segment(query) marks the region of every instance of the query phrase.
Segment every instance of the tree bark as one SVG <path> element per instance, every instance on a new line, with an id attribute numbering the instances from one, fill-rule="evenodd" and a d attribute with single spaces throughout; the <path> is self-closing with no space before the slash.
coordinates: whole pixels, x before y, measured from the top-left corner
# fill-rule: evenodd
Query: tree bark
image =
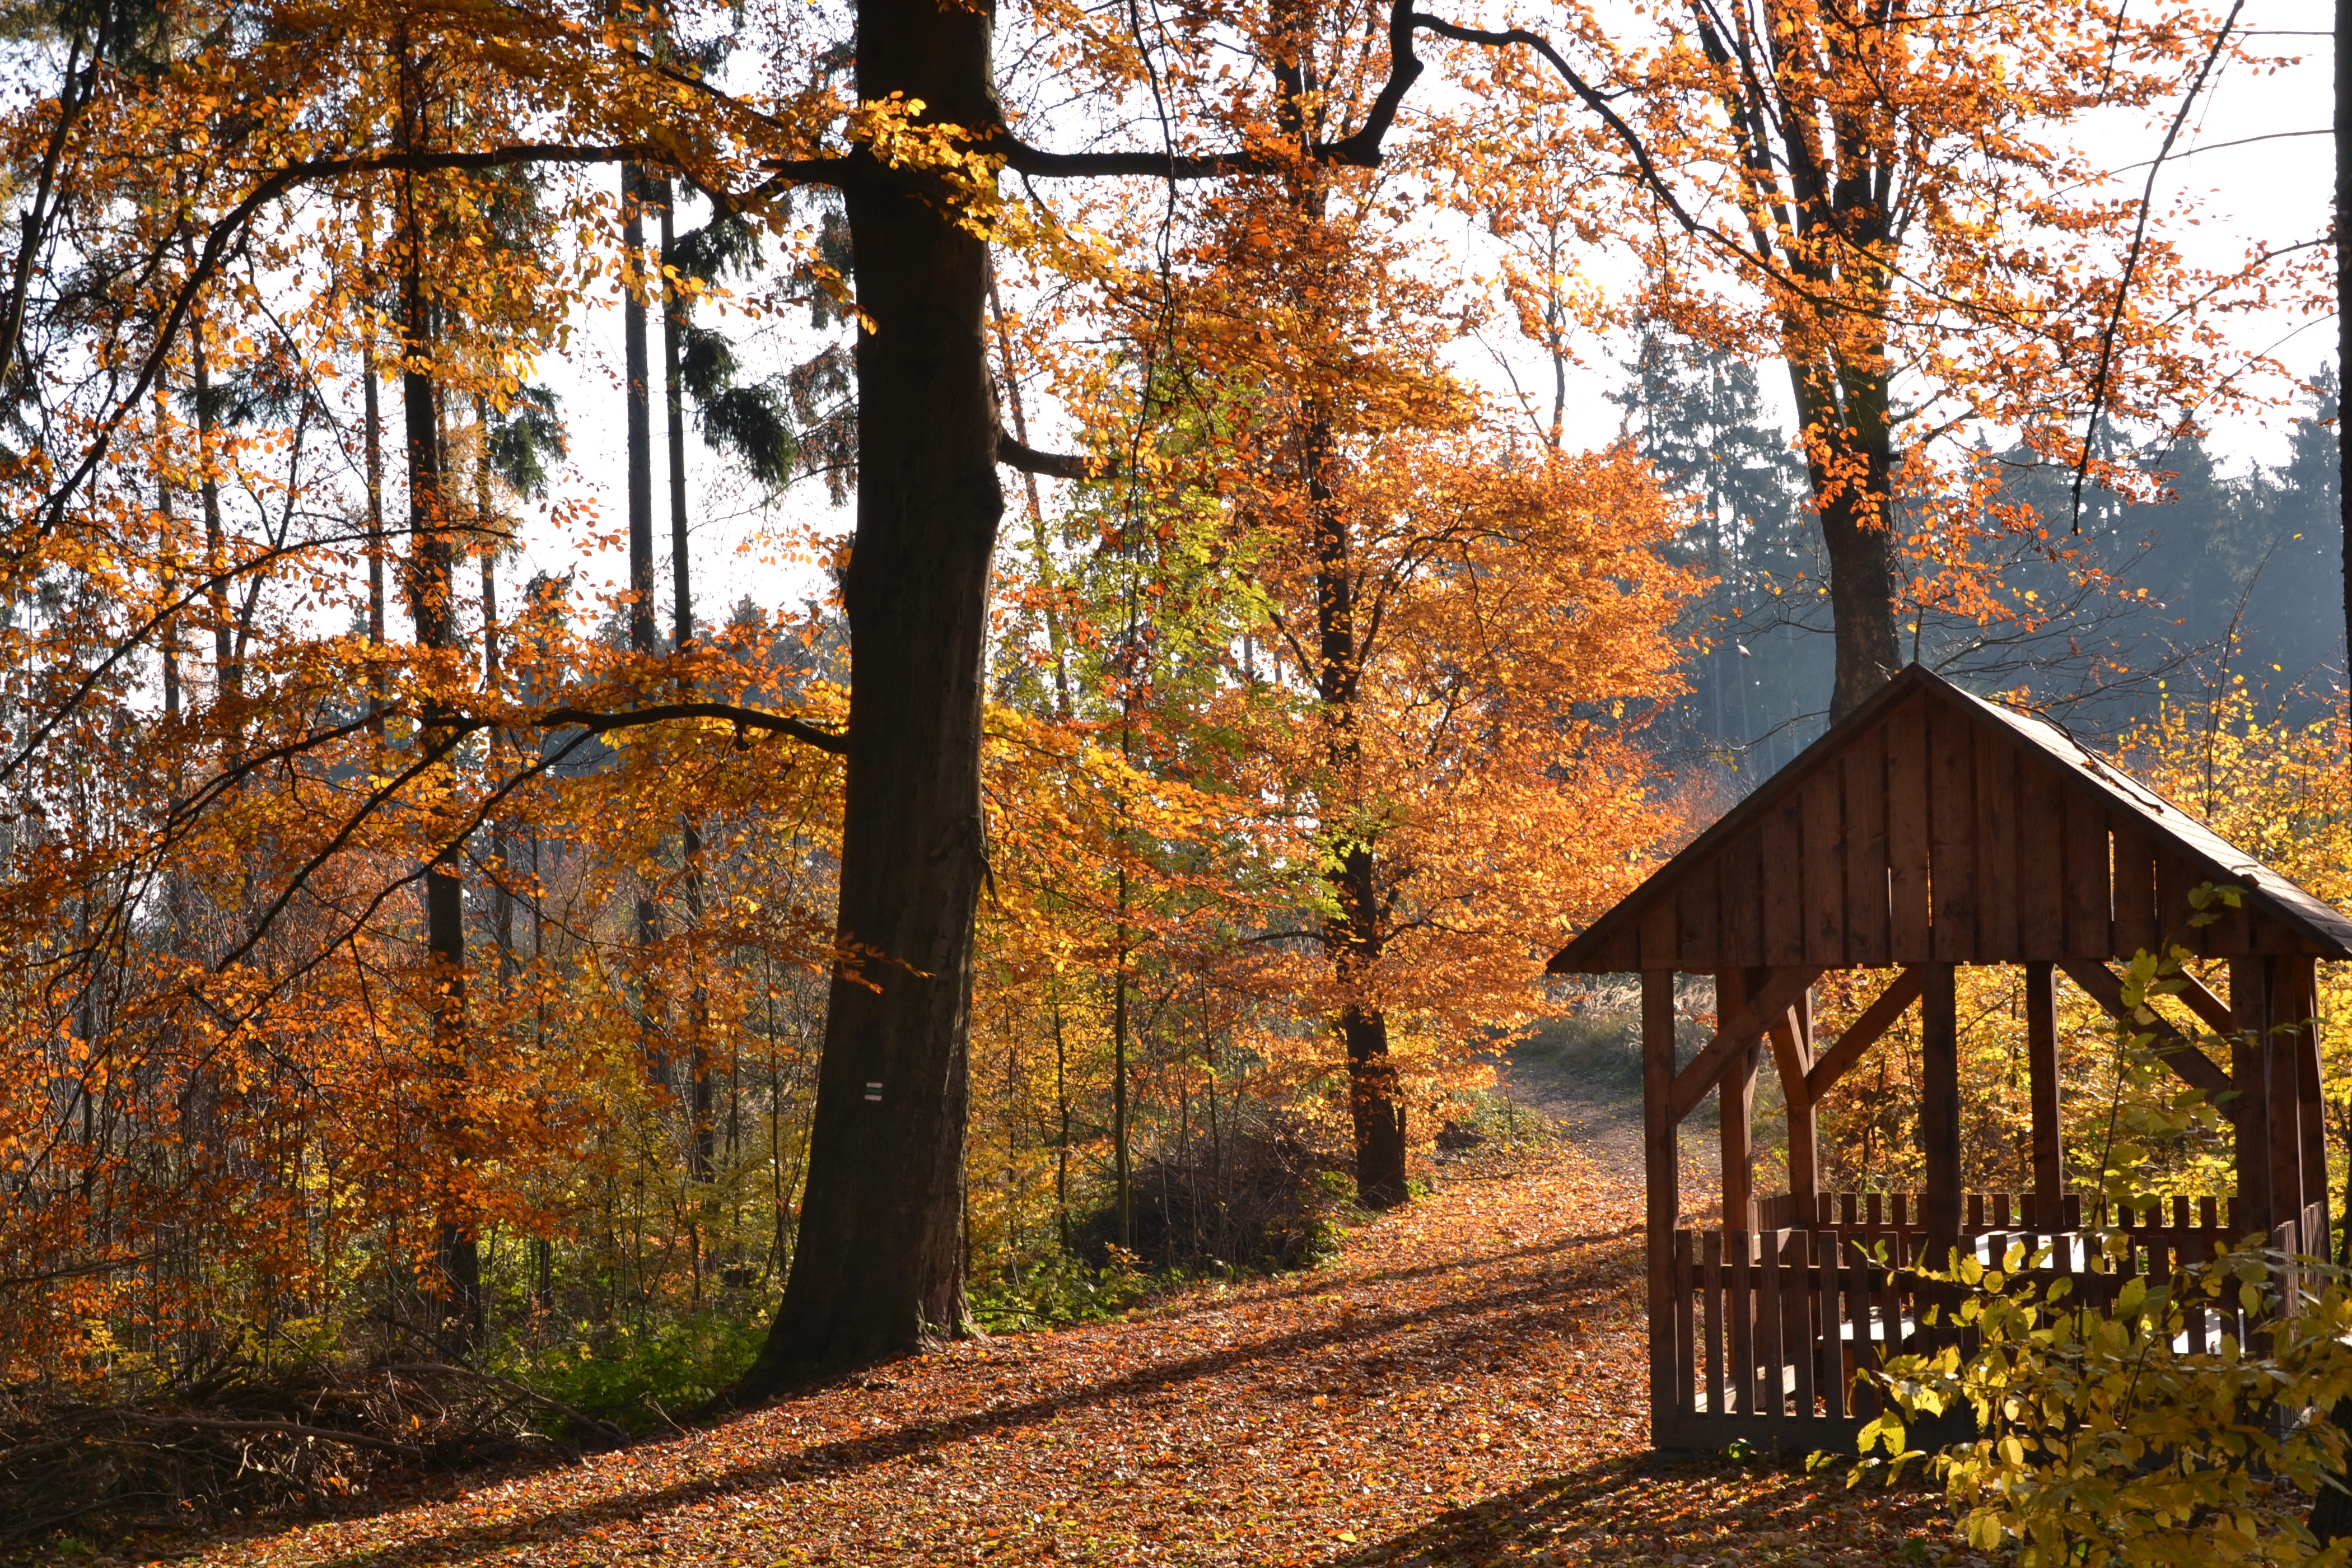
<path id="1" fill-rule="evenodd" d="M 850 630 L 852 675 L 838 932 L 845 956 L 832 985 L 802 1215 L 787 1289 L 768 1339 L 735 1397 L 755 1399 L 822 1370 L 907 1352 L 964 1328 L 962 1212 L 971 965 L 976 901 L 985 866 L 979 772 L 984 637 L 990 566 L 1003 501 L 995 469 L 996 427 L 983 333 L 987 249 L 933 200 L 859 180 L 845 192 L 862 321 L 856 348 L 860 464 L 856 540 L 842 589 Z M 917 0 L 860 0 L 856 45 L 857 96 L 870 102 L 901 91 L 940 122 L 994 123 L 991 10 Z"/>
<path id="2" fill-rule="evenodd" d="M 1790 362 L 1790 369 L 1829 567 L 1834 646 L 1831 722 L 1843 719 L 1893 678 L 1904 664 L 1895 613 L 1895 575 L 1891 526 L 1893 459 L 1884 374 L 1833 373 L 1823 367 Z"/>

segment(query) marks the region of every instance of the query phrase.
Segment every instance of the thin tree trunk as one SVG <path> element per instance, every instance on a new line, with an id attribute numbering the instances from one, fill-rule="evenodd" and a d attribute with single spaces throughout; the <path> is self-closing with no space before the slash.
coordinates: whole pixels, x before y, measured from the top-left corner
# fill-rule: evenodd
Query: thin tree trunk
<path id="1" fill-rule="evenodd" d="M 424 871 L 434 1068 L 444 1090 L 443 1126 L 454 1168 L 442 1173 L 436 1195 L 442 1340 L 446 1348 L 462 1356 L 478 1342 L 481 1326 L 480 1261 L 474 1220 L 463 1191 L 469 1131 L 459 1109 L 467 1068 L 463 888 L 457 843 L 442 847 Z M 454 550 L 444 492 L 437 400 L 432 374 L 433 322 L 421 273 L 425 234 L 413 179 L 404 190 L 404 254 L 402 273 L 403 406 L 407 453 L 411 540 L 407 591 L 416 641 L 427 652 L 455 655 L 461 651 L 456 616 Z M 404 33 L 399 43 L 403 79 L 401 142 L 405 147 L 422 144 L 420 96 Z M 445 741 L 449 716 L 445 703 L 427 701 L 421 715 L 422 741 L 428 748 Z"/>
<path id="2" fill-rule="evenodd" d="M 690 565 L 682 373 L 682 331 L 688 301 L 675 283 L 666 286 L 663 339 L 668 490 L 673 574 L 673 653 L 683 657 L 694 637 Z M 708 1037 L 708 993 L 698 968 L 688 1002 L 691 1088 L 688 1151 L 689 1173 L 697 1181 L 709 1181 L 713 1172 L 716 1140 L 713 1089 Z M 699 931 L 704 915 L 698 825 L 690 815 L 680 814 L 683 891 L 688 932 Z M 657 190 L 661 253 L 667 267 L 675 246 L 673 192 L 665 182 Z"/>
<path id="3" fill-rule="evenodd" d="M 199 492 L 205 532 L 206 596 L 213 623 L 218 698 L 226 699 L 239 685 L 234 653 L 234 620 L 227 584 L 228 562 L 216 472 L 218 432 L 203 316 L 197 315 L 190 322 L 191 365 L 198 428 Z"/>
<path id="4" fill-rule="evenodd" d="M 631 600 L 626 617 L 629 647 L 634 653 L 649 658 L 656 652 L 649 347 L 646 303 L 642 288 L 629 285 L 624 292 L 625 405 L 627 514 Z M 656 1031 L 655 989 L 647 950 L 655 939 L 656 911 L 650 892 L 641 889 L 634 905 L 633 938 L 640 952 L 639 1031 L 648 1078 L 656 1084 L 667 1083 L 669 1065 Z M 625 249 L 633 268 L 642 265 L 645 247 L 644 210 L 651 185 L 636 164 L 625 163 L 621 170 Z"/>
<path id="5" fill-rule="evenodd" d="M 838 929 L 845 952 L 867 954 L 832 984 L 797 1246 L 780 1314 L 738 1397 L 759 1397 L 811 1371 L 910 1351 L 966 1323 L 960 1228 L 969 1089 L 968 1036 L 974 915 L 986 859 L 978 771 L 990 564 L 1004 503 L 995 470 L 996 426 L 983 332 L 988 261 L 985 246 L 936 203 L 858 182 L 845 192 L 861 318 L 856 354 L 860 460 L 856 535 L 842 591 L 851 637 L 851 689 Z M 860 0 L 856 83 L 860 100 L 920 99 L 940 122 L 971 125 L 995 121 L 989 10 L 915 0 Z"/>

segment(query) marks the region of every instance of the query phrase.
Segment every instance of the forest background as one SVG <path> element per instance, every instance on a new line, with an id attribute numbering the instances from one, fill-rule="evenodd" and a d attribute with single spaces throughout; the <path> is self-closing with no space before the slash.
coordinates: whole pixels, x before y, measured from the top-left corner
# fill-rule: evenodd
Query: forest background
<path id="1" fill-rule="evenodd" d="M 1542 959 L 1815 733 L 1848 680 L 1835 517 L 1885 557 L 1893 651 L 2052 712 L 2325 898 L 2347 877 L 2336 380 L 2298 381 L 2232 331 L 2238 315 L 2325 312 L 2326 254 L 2302 235 L 2213 264 L 2173 242 L 2191 213 L 2066 141 L 2095 112 L 2168 143 L 2224 58 L 2252 80 L 2297 46 L 2226 14 L 2046 6 L 1956 24 L 1759 4 L 1752 37 L 1809 38 L 1777 68 L 1888 182 L 1814 234 L 1795 153 L 1756 157 L 1722 12 L 1661 8 L 1622 35 L 1570 8 L 1524 37 L 1466 13 L 1418 34 L 1387 7 L 1026 8 L 993 18 L 1002 128 L 872 85 L 877 7 L 241 9 L 90 0 L 11 12 L 5 595 L 5 973 L 11 1063 L 0 1085 L 0 1357 L 17 1412 L 205 1399 L 363 1367 L 468 1366 L 590 1416 L 639 1423 L 725 1391 L 761 1342 L 788 1278 L 808 1291 L 812 1165 L 863 1193 L 951 1194 L 903 1295 L 930 1329 L 1013 1328 L 1115 1309 L 1152 1277 L 1310 1261 L 1354 1205 L 1409 1202 L 1435 1139 L 1481 1136 L 1495 1063 L 1530 1034 L 1609 1041 L 1621 999 L 1549 987 Z M 874 518 L 965 514 L 901 480 L 930 431 L 877 400 L 878 364 L 930 332 L 985 366 L 937 439 L 1003 477 L 938 555 L 973 595 L 972 724 L 928 732 L 852 679 L 905 639 L 907 690 L 956 689 L 919 623 L 853 644 L 851 624 L 933 568 Z M 881 736 L 910 781 L 968 742 L 979 807 L 914 847 L 962 879 L 963 936 L 884 941 L 837 912 L 861 747 Z M 2018 999 L 1985 989 L 1968 1014 L 1970 1183 L 2013 1189 L 2023 1153 Z M 1901 1038 L 1863 1092 L 1823 1109 L 1841 1185 L 1911 1182 Z M 909 990 L 949 998 L 936 1086 L 833 1050 L 844 1011 Z M 892 226 L 931 225 L 969 318 L 892 315 Z M 818 1136 L 821 1084 L 845 1130 L 924 1096 L 929 1175 Z M 2287 458 L 2224 478 L 2200 444 L 2217 421 L 2291 418 Z M 1616 444 L 1578 451 L 1564 408 L 1573 365 L 1613 367 Z M 1554 392 L 1508 396 L 1464 367 L 1509 335 Z M 1843 376 L 1833 417 L 1792 429 L 1767 386 Z M 2093 1107 L 2109 1058 L 2077 1005 L 2066 1069 Z M 2227 1150 L 2189 1149 L 2168 1179 L 2195 1194 L 2225 1178 Z M 600 508 L 574 457 L 609 447 L 622 493 Z M 1918 199 L 1916 231 L 1872 230 L 1894 192 Z M 616 317 L 622 362 L 604 378 L 584 344 Z M 2034 58 L 1998 92 L 1959 79 Z"/>

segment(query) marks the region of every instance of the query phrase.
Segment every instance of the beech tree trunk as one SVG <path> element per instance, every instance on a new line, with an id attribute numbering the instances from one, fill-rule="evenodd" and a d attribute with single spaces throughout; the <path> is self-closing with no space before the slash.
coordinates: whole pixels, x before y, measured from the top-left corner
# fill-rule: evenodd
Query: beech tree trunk
<path id="1" fill-rule="evenodd" d="M 1835 660 L 1830 721 L 1842 719 L 1893 678 L 1905 663 L 1896 625 L 1894 535 L 1889 524 L 1894 465 L 1885 374 L 1791 362 L 1789 366 L 1801 424 L 1807 433 L 1807 464 L 1829 564 Z"/>
<path id="2" fill-rule="evenodd" d="M 844 584 L 852 670 L 838 933 L 856 972 L 837 972 L 831 990 L 803 1207 L 786 1292 L 764 1346 L 735 1397 L 757 1399 L 817 1372 L 907 1352 L 965 1327 L 962 1227 L 970 982 L 975 906 L 985 864 L 979 772 L 984 634 L 991 560 L 1003 503 L 995 467 L 995 416 L 983 343 L 986 247 L 921 195 L 865 178 L 845 191 L 863 323 L 856 346 L 860 462 L 856 538 Z M 919 0 L 860 0 L 856 46 L 858 97 L 870 101 L 901 91 L 941 122 L 993 123 L 991 10 Z"/>

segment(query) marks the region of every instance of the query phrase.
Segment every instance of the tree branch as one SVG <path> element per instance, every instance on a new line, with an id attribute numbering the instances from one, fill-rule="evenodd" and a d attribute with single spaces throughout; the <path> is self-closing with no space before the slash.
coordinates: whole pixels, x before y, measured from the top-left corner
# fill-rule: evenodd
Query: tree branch
<path id="1" fill-rule="evenodd" d="M 1000 427 L 997 436 L 997 461 L 1022 472 L 1044 477 L 1082 480 L 1090 477 L 1089 459 L 1080 455 L 1048 452 L 1031 447 Z"/>

